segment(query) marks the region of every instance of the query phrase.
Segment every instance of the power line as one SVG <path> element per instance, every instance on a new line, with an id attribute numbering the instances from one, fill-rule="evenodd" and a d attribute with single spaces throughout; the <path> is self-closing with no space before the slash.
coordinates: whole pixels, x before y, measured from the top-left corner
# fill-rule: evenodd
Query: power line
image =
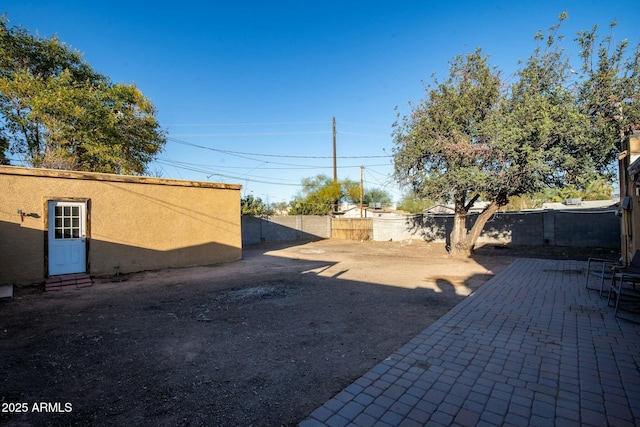
<path id="1" fill-rule="evenodd" d="M 338 132 L 338 134 L 343 135 L 356 136 L 372 138 L 388 138 L 388 136 L 367 134 L 358 133 L 346 132 Z"/>
<path id="2" fill-rule="evenodd" d="M 176 123 L 165 125 L 168 126 L 182 126 L 187 127 L 191 126 L 196 127 L 217 127 L 240 126 L 271 126 L 296 125 L 319 124 L 326 124 L 328 121 L 303 121 L 301 122 L 247 122 L 225 123 Z"/>
<path id="3" fill-rule="evenodd" d="M 197 167 L 205 167 L 219 169 L 247 169 L 250 167 L 244 166 L 230 166 L 185 162 L 169 159 L 156 159 L 158 160 L 162 160 L 166 163 Z M 331 169 L 333 166 L 321 165 L 295 165 L 297 166 L 283 167 L 261 167 L 262 170 L 296 170 L 319 169 Z M 389 166 L 386 162 L 382 164 L 366 164 L 362 165 L 369 168 Z M 359 168 L 361 165 L 343 165 L 338 167 L 338 169 L 346 169 Z M 276 163 L 265 162 L 268 164 L 274 164 Z"/>
<path id="4" fill-rule="evenodd" d="M 301 187 L 300 183 L 284 179 L 279 181 L 290 181 L 288 182 L 275 182 L 272 177 L 253 175 L 249 178 L 248 175 L 256 169 L 270 169 L 264 168 L 259 165 L 253 168 L 241 175 L 231 174 L 221 169 L 250 169 L 247 167 L 234 167 L 218 166 L 203 164 L 191 163 L 172 160 L 156 159 L 155 162 L 159 164 L 193 172 L 200 173 L 209 177 L 214 176 L 226 178 L 230 180 L 277 185 Z M 339 169 L 354 168 L 360 168 L 362 165 L 355 165 L 351 166 L 343 166 Z M 323 167 L 309 167 L 313 169 L 330 169 L 331 166 Z M 370 168 L 378 166 L 388 166 L 385 164 L 380 165 L 372 165 L 366 166 Z M 370 172 L 375 172 L 373 169 L 366 169 Z M 384 176 L 381 172 L 376 172 L 378 174 Z M 288 169 L 286 168 L 275 168 L 278 169 Z"/>
<path id="5" fill-rule="evenodd" d="M 248 132 L 232 133 L 177 133 L 172 136 L 176 137 L 221 137 L 225 138 L 236 137 L 276 136 L 285 136 L 308 135 L 328 135 L 333 132 L 327 131 L 305 131 L 303 132 L 264 132 L 252 133 Z M 363 137 L 371 138 L 386 139 L 390 137 L 388 135 L 359 133 L 355 132 L 339 131 L 335 131 L 339 135 L 343 135 Z"/>
<path id="6" fill-rule="evenodd" d="M 377 125 L 366 123 L 355 122 L 345 121 L 341 121 L 338 123 L 343 124 L 352 125 L 365 127 L 381 129 L 388 129 L 388 127 Z"/>
<path id="7" fill-rule="evenodd" d="M 333 156 L 322 156 L 266 153 L 262 152 L 228 150 L 195 143 L 179 139 L 176 134 L 166 138 L 170 142 L 255 162 L 252 166 L 236 166 L 210 165 L 173 161 L 157 160 L 161 164 L 205 174 L 208 179 L 213 176 L 222 179 L 227 179 L 241 182 L 282 186 L 301 187 L 299 182 L 293 184 L 291 180 L 255 175 L 255 171 L 259 169 L 267 171 L 272 170 L 325 170 L 330 169 L 330 165 L 315 165 L 288 163 L 276 160 L 295 159 L 312 160 L 385 159 L 394 158 L 389 154 L 378 155 L 336 156 L 335 151 Z M 198 137 L 211 137 L 218 138 L 274 136 L 309 135 L 329 135 L 329 130 L 316 131 L 318 130 L 300 131 L 292 128 L 270 132 L 266 128 L 256 132 L 207 132 L 188 134 L 183 136 Z M 321 124 L 326 125 L 328 121 L 307 121 L 305 122 L 262 122 L 240 123 L 206 123 L 176 124 L 170 125 L 176 127 L 186 127 L 190 126 L 204 128 L 208 127 L 275 126 L 292 126 L 296 125 Z M 348 136 L 379 139 L 390 137 L 373 134 L 336 131 L 335 124 L 332 132 Z M 358 126 L 362 128 L 383 128 L 375 125 L 351 122 L 339 122 L 354 130 Z M 363 163 L 359 165 L 349 165 L 339 166 L 340 170 L 361 168 Z M 381 164 L 363 165 L 368 168 L 383 167 L 388 167 L 389 163 Z M 380 173 L 377 176 L 384 176 L 384 181 L 390 182 L 389 175 Z M 374 181 L 384 187 L 388 186 L 374 177 Z M 366 171 L 376 173 L 372 168 Z"/>
<path id="8" fill-rule="evenodd" d="M 273 132 L 251 133 L 215 133 L 193 134 L 176 134 L 176 136 L 187 137 L 185 136 L 192 137 L 243 137 L 266 136 L 281 136 L 304 135 L 326 135 L 331 133 L 327 131 L 308 131 L 306 132 Z"/>
<path id="9" fill-rule="evenodd" d="M 271 122 L 224 122 L 216 123 L 218 122 L 204 123 L 171 123 L 164 125 L 167 127 L 221 127 L 244 126 L 283 126 L 324 124 L 331 123 L 331 120 L 313 120 L 309 121 L 298 121 L 300 122 L 293 121 Z M 341 125 L 348 125 L 381 129 L 388 129 L 390 126 L 382 126 L 378 124 L 347 121 L 341 120 L 337 122 Z"/>
<path id="10" fill-rule="evenodd" d="M 271 158 L 287 158 L 310 159 L 330 159 L 335 158 L 332 156 L 309 156 L 287 155 L 282 155 L 259 153 L 242 152 L 218 149 L 188 142 L 177 139 L 169 136 L 167 139 L 177 143 L 185 145 L 231 155 L 242 156 L 273 157 Z M 353 159 L 376 158 L 389 158 L 394 157 L 391 155 L 371 155 L 367 156 L 338 156 L 337 159 Z"/>
<path id="11" fill-rule="evenodd" d="M 242 182 L 242 181 L 275 185 L 293 186 L 298 187 L 302 185 L 299 183 L 288 183 L 268 181 L 254 179 L 241 176 L 229 175 L 225 173 L 219 173 L 215 171 L 189 167 L 188 166 L 174 165 L 171 164 L 162 160 L 155 160 L 161 164 L 166 164 L 169 166 L 200 173 L 207 175 L 207 177 L 218 176 Z M 270 179 L 272 178 L 266 177 L 256 177 L 259 178 Z"/>
<path id="12" fill-rule="evenodd" d="M 372 175 L 372 173 L 382 176 L 385 180 L 381 181 L 374 176 L 370 177 L 377 182 L 377 185 L 380 185 L 383 190 L 389 191 L 397 195 L 402 195 L 399 191 L 389 188 L 395 181 L 393 179 L 389 174 L 383 175 L 382 173 L 368 169 L 365 169 L 368 175 Z"/>

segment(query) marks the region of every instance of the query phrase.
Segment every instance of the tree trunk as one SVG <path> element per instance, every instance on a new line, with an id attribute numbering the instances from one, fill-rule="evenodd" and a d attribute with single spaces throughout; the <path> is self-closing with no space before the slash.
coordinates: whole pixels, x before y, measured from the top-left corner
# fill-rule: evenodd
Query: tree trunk
<path id="1" fill-rule="evenodd" d="M 466 210 L 459 211 L 456 209 L 453 222 L 453 228 L 450 237 L 450 247 L 449 254 L 452 256 L 472 256 L 475 245 L 486 223 L 499 208 L 501 206 L 497 201 L 492 201 L 483 211 L 478 217 L 471 230 L 467 231 L 466 226 Z"/>
<path id="2" fill-rule="evenodd" d="M 476 243 L 486 223 L 500 207 L 499 203 L 493 200 L 483 211 L 478 217 L 472 228 L 466 236 L 467 244 L 470 248 L 470 253 L 472 253 L 474 249 Z"/>
<path id="3" fill-rule="evenodd" d="M 450 236 L 450 241 L 449 254 L 453 256 L 463 256 L 469 253 L 465 242 L 467 233 L 466 224 L 466 219 L 468 208 L 465 204 L 466 202 L 466 192 L 463 191 L 456 194 L 454 201 L 454 212 L 453 227 Z"/>
<path id="4" fill-rule="evenodd" d="M 466 223 L 466 211 L 456 211 L 453 220 L 453 227 L 450 236 L 450 241 L 449 254 L 452 256 L 460 256 L 469 255 L 468 247 L 466 249 L 466 238 L 467 234 Z"/>

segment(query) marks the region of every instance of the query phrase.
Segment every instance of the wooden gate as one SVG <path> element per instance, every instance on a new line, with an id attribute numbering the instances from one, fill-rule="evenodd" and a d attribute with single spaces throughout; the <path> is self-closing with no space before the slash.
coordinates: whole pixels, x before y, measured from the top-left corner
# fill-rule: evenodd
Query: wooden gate
<path id="1" fill-rule="evenodd" d="M 373 219 L 357 218 L 333 218 L 331 224 L 331 237 L 333 238 L 349 240 L 371 240 L 373 237 Z"/>

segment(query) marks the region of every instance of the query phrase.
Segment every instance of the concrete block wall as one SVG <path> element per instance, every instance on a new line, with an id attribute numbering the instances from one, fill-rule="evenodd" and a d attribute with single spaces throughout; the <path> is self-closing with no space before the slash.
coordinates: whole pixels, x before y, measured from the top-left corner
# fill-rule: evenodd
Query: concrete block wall
<path id="1" fill-rule="evenodd" d="M 299 216 L 275 216 L 265 219 L 256 217 L 246 216 L 242 216 L 242 241 L 243 245 L 247 245 L 265 242 L 279 242 L 301 240 L 311 240 L 331 237 L 331 228 L 330 217 L 326 216 Z"/>
<path id="2" fill-rule="evenodd" d="M 432 242 L 443 242 L 451 230 L 451 221 L 447 216 L 435 215 L 418 215 L 412 216 L 393 218 L 373 218 L 373 241 L 380 241 L 422 240 Z"/>
<path id="3" fill-rule="evenodd" d="M 508 213 L 497 213 L 486 224 L 478 242 L 483 243 L 508 244 L 528 246 L 538 246 L 549 245 L 554 246 L 620 248 L 620 220 L 614 210 L 598 211 L 576 211 L 544 211 Z M 242 216 L 242 244 L 246 245 L 264 242 L 277 242 L 331 238 L 331 218 L 327 216 L 276 216 L 266 219 Z M 447 242 L 452 226 L 452 215 L 418 215 L 393 218 L 373 218 L 373 241 L 382 241 L 424 240 L 430 242 Z M 467 227 L 471 228 L 476 218 L 475 214 L 467 218 Z"/>
<path id="4" fill-rule="evenodd" d="M 487 222 L 477 242 L 482 243 L 509 244 L 528 246 L 540 246 L 544 245 L 582 247 L 599 247 L 616 249 L 620 247 L 620 220 L 614 210 L 598 211 L 577 211 L 549 211 L 506 213 L 497 213 Z M 416 239 L 432 242 L 447 242 L 452 228 L 452 215 L 420 215 L 403 218 L 373 218 L 373 240 L 378 241 L 398 241 Z M 477 215 L 470 215 L 467 220 L 467 227 L 472 227 Z"/>
<path id="5" fill-rule="evenodd" d="M 331 218 L 327 216 L 298 216 L 295 218 L 299 218 L 299 228 L 306 233 L 321 238 L 331 238 Z M 286 218 L 285 216 L 280 218 Z"/>
<path id="6" fill-rule="evenodd" d="M 599 214 L 587 212 L 577 213 L 557 212 L 554 224 L 554 240 L 552 244 L 559 246 L 588 247 L 597 247 L 620 248 L 620 239 L 621 233 L 620 222 L 620 218 L 612 212 Z"/>
<path id="7" fill-rule="evenodd" d="M 486 224 L 481 235 L 478 240 L 479 243 L 485 243 L 508 244 L 530 246 L 539 246 L 550 243 L 553 239 L 554 228 L 551 228 L 551 234 L 547 236 L 548 232 L 546 225 L 551 224 L 554 217 L 554 212 L 534 212 L 500 213 L 495 214 Z M 467 222 L 467 227 L 472 227 L 477 215 L 472 215 Z"/>

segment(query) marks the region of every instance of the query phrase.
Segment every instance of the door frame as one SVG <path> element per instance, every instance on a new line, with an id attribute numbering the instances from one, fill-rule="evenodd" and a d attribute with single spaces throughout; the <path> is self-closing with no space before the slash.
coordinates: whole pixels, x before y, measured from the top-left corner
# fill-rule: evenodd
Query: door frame
<path id="1" fill-rule="evenodd" d="M 49 215 L 50 217 L 49 206 L 49 202 L 61 202 L 84 203 L 85 207 L 85 272 L 89 274 L 90 270 L 89 253 L 90 253 L 91 221 L 91 198 L 69 197 L 55 197 L 51 196 L 44 199 L 44 207 L 43 211 L 45 212 L 44 219 L 45 230 L 44 237 L 44 248 L 45 246 L 44 263 L 46 277 L 50 277 L 49 270 L 49 235 L 50 231 L 49 222 Z"/>

